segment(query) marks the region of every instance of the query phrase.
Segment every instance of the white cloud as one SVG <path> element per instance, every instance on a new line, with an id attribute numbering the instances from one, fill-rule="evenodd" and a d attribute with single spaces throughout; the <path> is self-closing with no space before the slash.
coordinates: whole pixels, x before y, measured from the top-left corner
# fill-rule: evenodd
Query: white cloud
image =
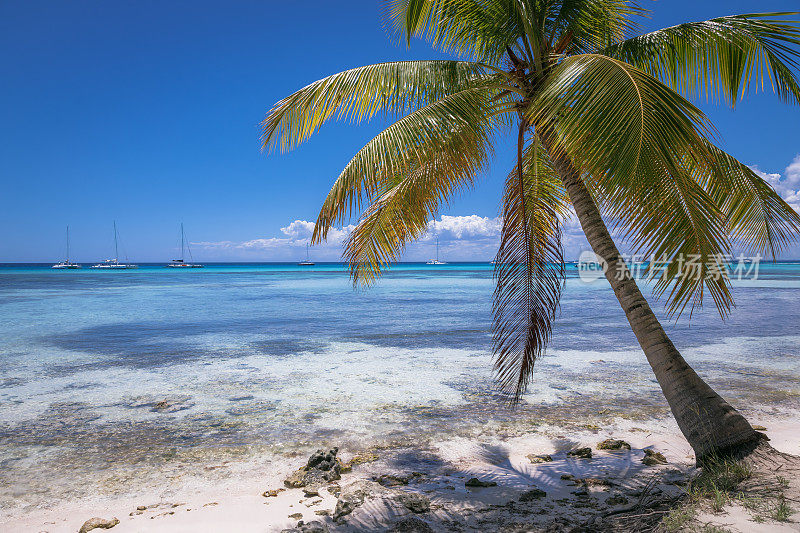
<path id="1" fill-rule="evenodd" d="M 798 154 L 790 164 L 786 168 L 783 175 L 779 173 L 767 173 L 762 171 L 756 166 L 751 167 L 758 175 L 765 179 L 786 202 L 796 211 L 800 212 L 800 154 Z"/>
<path id="2" fill-rule="evenodd" d="M 483 217 L 474 214 L 466 216 L 453 216 L 443 215 L 440 220 L 428 222 L 428 232 L 426 237 L 431 239 L 434 234 L 443 240 L 449 240 L 495 238 L 499 238 L 502 226 L 502 217 L 493 218 Z"/>
<path id="3" fill-rule="evenodd" d="M 312 222 L 301 220 L 295 220 L 287 226 L 281 228 L 281 232 L 288 236 L 289 238 L 294 240 L 303 239 L 310 239 L 316 224 Z"/>
<path id="4" fill-rule="evenodd" d="M 798 154 L 792 162 L 786 169 L 786 174 L 787 182 L 796 188 L 800 188 L 800 154 Z"/>

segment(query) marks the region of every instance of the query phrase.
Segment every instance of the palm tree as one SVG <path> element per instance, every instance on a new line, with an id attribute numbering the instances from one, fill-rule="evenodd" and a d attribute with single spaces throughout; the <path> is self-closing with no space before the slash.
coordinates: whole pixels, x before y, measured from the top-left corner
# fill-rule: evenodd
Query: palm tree
<path id="1" fill-rule="evenodd" d="M 707 116 L 687 99 L 703 96 L 733 105 L 750 91 L 763 89 L 764 79 L 784 102 L 800 104 L 800 87 L 796 79 L 800 56 L 800 23 L 786 19 L 798 13 L 770 13 L 728 16 L 640 34 L 636 18 L 648 14 L 636 4 L 622 0 L 390 0 L 386 16 L 404 41 L 418 36 L 459 59 L 391 62 L 359 67 L 316 81 L 275 104 L 263 122 L 263 148 L 293 149 L 332 118 L 359 122 L 378 114 L 398 119 L 355 154 L 336 180 L 320 211 L 312 241 L 324 240 L 330 228 L 355 215 L 361 215 L 344 248 L 354 283 L 373 283 L 383 268 L 399 257 L 406 244 L 424 234 L 429 220 L 457 193 L 467 189 L 490 162 L 497 137 L 516 133 L 517 157 L 505 183 L 502 236 L 496 259 L 493 304 L 493 346 L 498 382 L 518 401 L 530 380 L 534 364 L 549 342 L 565 278 L 560 238 L 562 222 L 573 210 L 595 254 L 607 265 L 606 274 L 681 429 L 700 460 L 712 453 L 742 455 L 760 439 L 748 421 L 697 375 L 670 340 L 636 284 L 609 231 L 606 220 L 638 253 L 668 261 L 666 268 L 653 271 L 655 296 L 665 295 L 668 315 L 677 316 L 700 305 L 709 295 L 724 319 L 733 302 L 725 263 L 734 246 L 760 253 L 777 253 L 800 232 L 800 217 L 753 171 L 714 144 L 715 131 Z M 681 264 L 693 257 L 691 272 Z"/>

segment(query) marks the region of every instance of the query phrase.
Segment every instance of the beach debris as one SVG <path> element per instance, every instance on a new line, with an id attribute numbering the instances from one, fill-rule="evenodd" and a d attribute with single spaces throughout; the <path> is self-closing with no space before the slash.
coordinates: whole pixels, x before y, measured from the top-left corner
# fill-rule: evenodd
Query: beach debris
<path id="1" fill-rule="evenodd" d="M 302 518 L 302 513 L 298 512 L 296 513 L 295 513 L 288 515 L 288 518 L 296 519 L 298 520 Z"/>
<path id="2" fill-rule="evenodd" d="M 205 504 L 204 503 L 203 507 L 215 506 L 219 505 L 218 502 L 209 502 Z"/>
<path id="3" fill-rule="evenodd" d="M 243 395 L 241 396 L 236 396 L 228 398 L 228 400 L 232 402 L 236 402 L 252 400 L 254 399 L 254 395 Z"/>
<path id="4" fill-rule="evenodd" d="M 588 486 L 602 486 L 609 487 L 613 485 L 612 481 L 602 478 L 581 478 L 574 481 L 577 483 L 582 484 Z"/>
<path id="5" fill-rule="evenodd" d="M 538 488 L 534 488 L 534 489 L 527 491 L 520 496 L 519 501 L 522 502 L 528 502 L 537 500 L 546 497 L 546 492 Z"/>
<path id="6" fill-rule="evenodd" d="M 547 454 L 535 455 L 537 454 L 530 454 L 526 456 L 530 462 L 534 464 L 546 462 L 552 462 L 552 457 Z"/>
<path id="7" fill-rule="evenodd" d="M 278 494 L 286 490 L 287 489 L 281 488 L 277 488 L 279 489 L 274 489 L 265 491 L 262 495 L 264 497 L 277 497 Z"/>
<path id="8" fill-rule="evenodd" d="M 465 487 L 490 487 L 497 486 L 497 483 L 493 481 L 483 481 L 477 478 L 474 477 L 465 482 Z"/>
<path id="9" fill-rule="evenodd" d="M 597 450 L 620 450 L 622 449 L 631 450 L 630 444 L 623 440 L 615 439 L 607 439 L 597 444 Z"/>
<path id="10" fill-rule="evenodd" d="M 320 486 L 318 485 L 313 485 L 311 486 L 307 486 L 302 489 L 305 496 L 308 497 L 319 496 L 319 490 Z"/>
<path id="11" fill-rule="evenodd" d="M 173 413 L 189 409 L 195 405 L 194 403 L 190 401 L 192 397 L 187 395 L 174 395 L 155 401 L 151 401 L 150 405 L 151 407 L 150 411 L 160 413 Z"/>
<path id="12" fill-rule="evenodd" d="M 340 479 L 341 462 L 335 457 L 338 452 L 338 446 L 326 451 L 319 449 L 311 455 L 306 466 L 299 469 L 287 478 L 284 482 L 285 486 L 289 488 L 299 488 L 311 485 L 320 485 Z"/>
<path id="13" fill-rule="evenodd" d="M 408 516 L 398 521 L 390 531 L 393 533 L 434 533 L 435 531 L 432 527 L 418 517 L 412 516 Z"/>
<path id="14" fill-rule="evenodd" d="M 663 454 L 650 449 L 644 449 L 644 456 L 641 462 L 648 466 L 653 466 L 663 464 L 667 464 L 667 461 Z"/>
<path id="15" fill-rule="evenodd" d="M 355 466 L 376 461 L 379 459 L 379 455 L 373 452 L 364 452 L 356 455 L 348 461 L 341 464 L 341 472 L 343 473 L 350 472 L 354 466 Z"/>
<path id="16" fill-rule="evenodd" d="M 147 509 L 147 506 L 143 505 L 138 505 L 136 509 L 138 511 L 143 511 Z"/>
<path id="17" fill-rule="evenodd" d="M 328 533 L 329 531 L 328 527 L 324 524 L 318 521 L 314 521 L 307 523 L 303 523 L 301 520 L 296 527 L 281 530 L 281 533 Z"/>
<path id="18" fill-rule="evenodd" d="M 385 474 L 378 476 L 373 476 L 372 480 L 385 487 L 392 487 L 404 485 L 408 485 L 410 481 L 413 476 L 409 475 L 401 476 L 403 475 L 389 474 Z"/>
<path id="19" fill-rule="evenodd" d="M 415 513 L 424 513 L 430 511 L 430 501 L 426 496 L 416 493 L 404 492 L 396 496 L 395 499 L 409 510 Z"/>
<path id="20" fill-rule="evenodd" d="M 315 513 L 316 515 L 321 516 L 326 516 L 330 515 L 330 511 L 326 509 L 321 509 L 323 510 L 316 510 Z"/>
<path id="21" fill-rule="evenodd" d="M 109 529 L 115 526 L 121 522 L 115 517 L 109 520 L 98 517 L 93 517 L 84 523 L 79 530 L 79 533 L 86 533 L 94 529 Z"/>
<path id="22" fill-rule="evenodd" d="M 586 459 L 592 459 L 592 450 L 588 447 L 583 448 L 578 448 L 567 452 L 568 456 Z"/>
<path id="23" fill-rule="evenodd" d="M 613 495 L 606 500 L 606 504 L 610 506 L 615 506 L 627 504 L 629 500 L 625 497 L 621 495 Z"/>
<path id="24" fill-rule="evenodd" d="M 348 515 L 364 503 L 367 495 L 366 491 L 357 488 L 356 490 L 344 492 L 339 496 L 334 510 L 333 519 L 338 520 L 342 517 Z"/>
<path id="25" fill-rule="evenodd" d="M 767 429 L 765 426 L 759 425 L 753 425 L 752 428 L 757 431 L 767 431 Z"/>

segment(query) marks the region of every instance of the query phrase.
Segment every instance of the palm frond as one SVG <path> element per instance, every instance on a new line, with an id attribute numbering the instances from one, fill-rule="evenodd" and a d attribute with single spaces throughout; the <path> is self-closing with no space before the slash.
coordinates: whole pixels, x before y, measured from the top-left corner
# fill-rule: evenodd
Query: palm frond
<path id="1" fill-rule="evenodd" d="M 707 138 L 713 131 L 705 115 L 688 101 L 649 75 L 625 63 L 604 56 L 592 54 L 567 58 L 558 65 L 529 112 L 532 122 L 543 129 L 555 128 L 557 150 L 565 152 L 589 178 L 586 182 L 601 204 L 604 214 L 617 225 L 638 252 L 669 263 L 655 287 L 657 295 L 670 288 L 666 309 L 672 314 L 680 314 L 690 302 L 693 307 L 702 305 L 705 289 L 710 293 L 721 314 L 726 314 L 732 302 L 727 277 L 709 275 L 720 270 L 721 257 L 731 252 L 724 213 L 699 183 L 702 178 L 716 172 L 716 161 Z"/>
<path id="2" fill-rule="evenodd" d="M 631 37 L 640 31 L 640 26 L 632 17 L 643 16 L 646 12 L 634 2 L 627 0 L 561 0 L 557 14 L 546 24 L 550 32 L 554 53 L 564 55 L 593 53 Z"/>
<path id="3" fill-rule="evenodd" d="M 679 160 L 676 168 L 668 169 L 656 161 L 646 160 L 637 170 L 636 174 L 625 179 L 606 176 L 593 182 L 604 214 L 612 223 L 612 227 L 621 231 L 621 236 L 633 249 L 634 253 L 651 262 L 648 268 L 650 275 L 656 279 L 654 294 L 658 297 L 669 290 L 666 306 L 669 314 L 679 316 L 689 305 L 690 311 L 703 305 L 706 289 L 723 317 L 728 313 L 732 302 L 726 264 L 731 248 L 726 225 L 726 218 L 715 199 L 699 184 L 710 171 L 696 165 L 692 156 Z"/>
<path id="4" fill-rule="evenodd" d="M 485 68 L 480 64 L 463 61 L 441 60 L 405 61 L 384 63 L 355 68 L 318 80 L 276 103 L 262 122 L 262 145 L 265 150 L 279 144 L 282 151 L 289 150 L 303 142 L 314 133 L 327 121 L 333 118 L 348 120 L 357 123 L 381 113 L 391 116 L 400 116 L 430 104 L 445 96 L 464 90 L 485 76 Z"/>
<path id="5" fill-rule="evenodd" d="M 701 183 L 726 215 L 727 230 L 734 243 L 752 253 L 764 254 L 768 253 L 775 257 L 800 235 L 800 215 L 778 195 L 770 185 L 750 168 L 722 150 L 712 146 L 711 148 L 717 159 L 717 172 L 707 175 Z"/>
<path id="6" fill-rule="evenodd" d="M 532 375 L 534 364 L 550 340 L 553 322 L 559 305 L 564 276 L 560 221 L 568 214 L 568 203 L 561 181 L 551 168 L 545 152 L 535 140 L 526 150 L 523 159 L 524 171 L 520 174 L 517 165 L 507 177 L 503 202 L 503 225 L 499 250 L 496 257 L 494 276 L 496 283 L 493 299 L 493 344 L 497 377 L 502 388 L 511 394 L 514 402 L 519 401 Z"/>
<path id="7" fill-rule="evenodd" d="M 751 85 L 762 89 L 766 78 L 782 100 L 791 103 L 800 103 L 800 88 L 797 77 L 800 66 L 800 21 L 785 19 L 797 12 L 735 15 L 717 18 L 706 21 L 686 23 L 638 36 L 606 48 L 603 53 L 631 64 L 651 74 L 685 96 L 693 97 L 699 94 L 714 98 L 722 97 L 731 105 L 746 94 Z"/>
<path id="8" fill-rule="evenodd" d="M 702 111 L 651 76 L 623 62 L 598 54 L 584 54 L 566 58 L 555 67 L 526 112 L 529 120 L 539 128 L 555 128 L 557 149 L 564 151 L 579 167 L 596 176 L 607 174 L 621 176 L 632 176 L 644 158 L 656 158 L 665 162 L 667 168 L 673 166 L 673 150 L 692 155 L 700 162 L 710 159 L 705 143 L 705 138 L 714 134 L 713 126 Z"/>
<path id="9" fill-rule="evenodd" d="M 400 176 L 408 176 L 416 169 L 425 167 L 427 162 L 434 160 L 440 172 L 455 176 L 465 171 L 473 175 L 481 168 L 490 153 L 490 137 L 503 126 L 503 98 L 497 98 L 496 91 L 483 87 L 475 87 L 445 97 L 400 119 L 371 140 L 353 157 L 337 179 L 325 200 L 317 221 L 312 239 L 315 243 L 323 240 L 331 226 L 342 222 L 360 210 L 363 200 L 373 201 L 386 191 L 385 182 Z"/>
<path id="10" fill-rule="evenodd" d="M 472 160 L 466 165 L 454 166 L 448 154 L 435 155 L 421 164 L 417 160 L 411 163 L 404 174 L 385 180 L 383 185 L 386 190 L 367 208 L 345 244 L 343 256 L 350 266 L 351 279 L 355 285 L 369 285 L 376 281 L 384 267 L 398 259 L 407 243 L 422 236 L 427 229 L 429 220 L 436 217 L 440 207 L 448 202 L 455 193 L 471 186 L 476 176 L 486 162 L 486 148 L 479 139 L 471 136 L 470 140 L 479 143 L 470 147 L 462 144 L 463 138 L 455 139 Z"/>
<path id="11" fill-rule="evenodd" d="M 395 30 L 407 40 L 414 36 L 430 41 L 434 47 L 444 52 L 496 65 L 503 60 L 507 46 L 515 46 L 525 33 L 524 21 L 521 17 L 516 5 L 521 0 L 389 0 L 388 17 Z M 517 48 L 520 53 L 527 55 L 523 48 Z"/>

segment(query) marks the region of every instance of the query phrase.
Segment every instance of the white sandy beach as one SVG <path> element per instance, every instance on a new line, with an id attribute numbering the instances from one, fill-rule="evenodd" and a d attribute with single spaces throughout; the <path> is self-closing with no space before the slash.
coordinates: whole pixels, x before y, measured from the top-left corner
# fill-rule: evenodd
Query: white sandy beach
<path id="1" fill-rule="evenodd" d="M 568 530 L 592 517 L 641 498 L 643 490 L 678 496 L 683 482 L 694 472 L 692 451 L 672 420 L 632 421 L 618 419 L 611 426 L 567 433 L 554 426 L 539 426 L 530 435 L 507 439 L 472 440 L 463 438 L 441 441 L 426 449 L 404 448 L 373 450 L 379 459 L 355 466 L 333 485 L 319 490 L 319 496 L 306 496 L 302 489 L 284 489 L 283 480 L 307 460 L 299 456 L 295 463 L 273 464 L 253 461 L 204 466 L 203 473 L 215 472 L 214 480 L 199 473 L 162 480 L 164 484 L 137 492 L 135 477 L 131 479 L 130 495 L 108 497 L 99 486 L 96 497 L 46 503 L 38 508 L 5 515 L 0 521 L 2 531 L 75 532 L 91 517 L 119 518 L 112 532 L 164 532 L 235 531 L 275 532 L 314 522 L 333 531 L 421 530 L 420 519 L 437 531 L 449 528 L 466 531 L 507 529 L 523 531 Z M 755 424 L 764 425 L 772 446 L 781 451 L 800 455 L 800 418 L 796 412 L 772 412 L 751 416 Z M 746 533 L 800 531 L 798 522 L 756 522 L 743 508 L 733 505 L 723 513 L 702 515 L 703 521 Z M 339 499 L 360 490 L 365 502 L 335 522 L 331 517 Z M 663 453 L 669 464 L 648 467 L 641 462 L 645 447 Z M 599 451 L 596 444 L 607 438 L 621 439 L 631 444 L 631 450 Z M 566 452 L 581 447 L 592 447 L 592 459 L 568 457 Z M 466 488 L 464 483 L 471 478 L 498 484 L 490 487 Z M 553 461 L 533 464 L 527 455 L 549 454 Z M 525 497 L 534 488 L 546 492 L 546 497 Z M 404 504 L 407 494 L 419 494 L 410 501 L 417 514 Z M 339 458 L 346 463 L 353 455 L 341 449 Z M 276 496 L 264 497 L 265 491 L 279 489 Z"/>

